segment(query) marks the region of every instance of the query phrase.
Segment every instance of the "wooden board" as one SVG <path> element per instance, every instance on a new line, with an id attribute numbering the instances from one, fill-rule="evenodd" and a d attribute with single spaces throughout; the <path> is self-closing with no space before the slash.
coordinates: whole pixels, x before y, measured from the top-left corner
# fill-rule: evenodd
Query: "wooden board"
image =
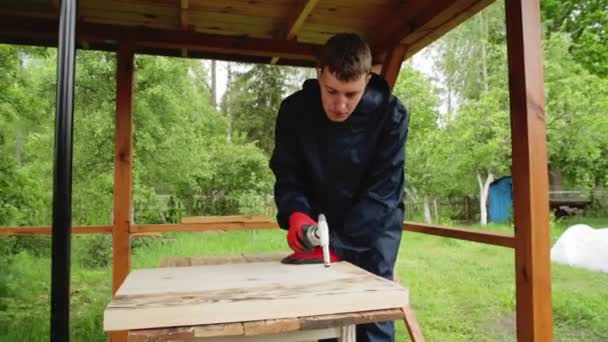
<path id="1" fill-rule="evenodd" d="M 104 330 L 108 331 L 186 326 L 292 318 L 305 316 L 326 315 L 353 312 L 399 308 L 408 304 L 408 290 L 395 283 L 373 275 L 345 262 L 334 263 L 328 269 L 319 264 L 311 265 L 284 265 L 277 262 L 256 263 L 149 269 L 134 271 L 129 275 L 104 313 Z"/>

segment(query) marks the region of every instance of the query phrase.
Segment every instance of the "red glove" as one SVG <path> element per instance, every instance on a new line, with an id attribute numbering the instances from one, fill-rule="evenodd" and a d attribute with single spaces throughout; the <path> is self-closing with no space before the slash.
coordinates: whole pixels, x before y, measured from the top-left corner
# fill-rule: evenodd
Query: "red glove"
<path id="1" fill-rule="evenodd" d="M 307 215 L 301 212 L 293 212 L 289 219 L 289 228 L 287 238 L 288 243 L 292 250 L 297 253 L 307 253 L 312 251 L 313 247 L 306 235 L 307 229 L 316 229 L 317 222 L 315 221 Z"/>
<path id="2" fill-rule="evenodd" d="M 315 247 L 312 252 L 306 253 L 302 253 L 296 252 L 282 259 L 281 262 L 285 264 L 313 264 L 324 263 L 322 248 L 320 247 Z M 330 262 L 336 262 L 340 260 L 330 249 Z"/>

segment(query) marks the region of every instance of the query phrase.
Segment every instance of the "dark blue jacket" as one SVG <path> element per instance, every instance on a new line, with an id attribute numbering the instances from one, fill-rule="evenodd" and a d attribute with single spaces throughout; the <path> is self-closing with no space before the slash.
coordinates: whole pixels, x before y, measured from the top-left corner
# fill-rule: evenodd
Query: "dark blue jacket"
<path id="1" fill-rule="evenodd" d="M 322 109 L 318 80 L 307 80 L 301 90 L 288 97 L 282 102 L 277 120 L 275 134 L 275 148 L 269 165 L 276 176 L 275 199 L 278 210 L 277 220 L 282 229 L 288 229 L 289 217 L 294 211 L 304 212 L 316 220 L 319 213 L 326 214 L 331 235 L 330 243 L 340 256 L 339 251 L 363 252 L 377 245 L 380 236 L 389 231 L 395 231 L 391 236 L 399 237 L 404 213 L 403 203 L 405 144 L 407 136 L 408 114 L 398 99 L 391 95 L 387 84 L 380 76 L 372 75 L 364 95 L 352 115 L 342 123 L 331 122 Z"/>

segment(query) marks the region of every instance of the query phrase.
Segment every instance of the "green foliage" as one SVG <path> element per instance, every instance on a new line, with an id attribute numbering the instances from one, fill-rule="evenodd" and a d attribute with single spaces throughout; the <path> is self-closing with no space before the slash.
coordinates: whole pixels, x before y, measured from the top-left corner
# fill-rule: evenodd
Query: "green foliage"
<path id="1" fill-rule="evenodd" d="M 546 111 L 548 120 L 547 124 L 549 147 L 549 156 L 552 167 L 559 169 L 564 177 L 564 181 L 568 184 L 591 189 L 591 188 L 605 186 L 608 180 L 608 138 L 608 81 L 590 73 L 569 53 L 571 42 L 564 34 L 551 34 L 545 43 L 545 81 L 547 93 Z"/>
<path id="2" fill-rule="evenodd" d="M 569 52 L 584 68 L 600 77 L 608 77 L 608 1 L 604 0 L 543 0 L 542 5 L 542 13 L 546 28 L 547 39 L 554 32 L 564 32 L 571 38 L 573 43 L 569 48 Z"/>
<path id="3" fill-rule="evenodd" d="M 236 75 L 234 83 L 230 85 L 230 95 L 231 101 L 229 109 L 233 120 L 233 128 L 237 131 L 245 134 L 248 140 L 254 142 L 269 155 L 274 147 L 274 124 L 279 106 L 285 91 L 286 68 L 269 65 L 256 64 L 248 70 Z"/>
<path id="4" fill-rule="evenodd" d="M 236 214 L 244 211 L 251 212 L 256 203 L 263 205 L 265 197 L 271 192 L 272 180 L 268 169 L 268 157 L 252 144 L 243 145 L 229 144 L 215 144 L 208 147 L 209 154 L 205 162 L 197 169 L 191 170 L 187 177 L 179 181 L 178 197 L 183 199 L 186 212 L 198 215 L 217 215 Z M 265 207 L 258 207 L 258 213 Z"/>
<path id="5" fill-rule="evenodd" d="M 76 254 L 77 254 L 82 266 L 91 269 L 103 268 L 112 264 L 112 241 L 111 236 L 103 234 L 95 234 L 88 236 L 79 236 L 78 238 L 80 241 L 77 246 Z"/>

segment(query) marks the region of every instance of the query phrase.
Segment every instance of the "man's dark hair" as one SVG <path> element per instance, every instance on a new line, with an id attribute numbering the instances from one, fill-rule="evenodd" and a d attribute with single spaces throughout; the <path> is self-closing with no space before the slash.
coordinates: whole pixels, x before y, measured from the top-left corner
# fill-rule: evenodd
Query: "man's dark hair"
<path id="1" fill-rule="evenodd" d="M 322 70 L 326 69 L 337 77 L 336 78 L 342 81 L 351 81 L 359 78 L 363 75 L 368 74 L 371 70 L 372 59 L 369 45 L 358 35 L 354 33 L 338 33 L 330 38 L 323 47 L 320 54 L 318 67 Z"/>

